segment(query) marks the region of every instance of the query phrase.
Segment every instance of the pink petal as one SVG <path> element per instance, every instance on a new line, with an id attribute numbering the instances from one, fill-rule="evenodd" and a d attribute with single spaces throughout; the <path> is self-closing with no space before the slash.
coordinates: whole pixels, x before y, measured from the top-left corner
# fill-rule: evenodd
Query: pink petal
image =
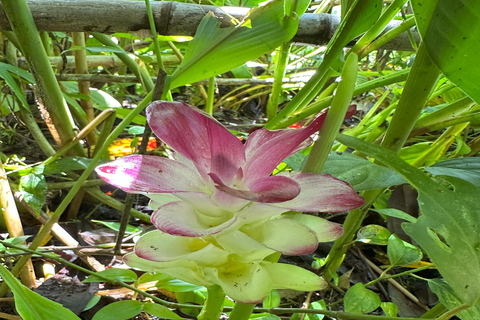
<path id="1" fill-rule="evenodd" d="M 365 200 L 355 192 L 349 184 L 341 180 L 335 178 L 329 175 L 304 173 L 289 177 L 298 182 L 301 188 L 300 194 L 292 200 L 273 205 L 295 211 L 316 212 L 341 212 L 350 210 L 362 206 Z"/>
<path id="2" fill-rule="evenodd" d="M 343 229 L 340 225 L 318 217 L 306 214 L 296 213 L 288 213 L 281 216 L 286 219 L 290 219 L 298 222 L 303 224 L 316 233 L 316 236 L 319 242 L 328 242 L 333 241 L 341 237 L 343 233 Z"/>
<path id="3" fill-rule="evenodd" d="M 272 131 L 261 129 L 254 131 L 249 137 L 245 145 L 246 162 L 243 167 L 245 179 L 249 180 L 260 177 L 270 175 L 273 171 L 283 160 L 296 152 L 305 148 L 310 144 L 309 137 L 320 129 L 326 118 L 328 109 L 324 109 L 320 115 L 309 125 L 302 129 L 288 129 Z M 350 117 L 356 112 L 356 105 L 351 105 L 348 110 L 345 119 Z"/>
<path id="4" fill-rule="evenodd" d="M 249 137 L 245 145 L 247 162 L 243 167 L 245 178 L 247 180 L 270 175 L 280 162 L 289 156 L 307 146 L 303 142 L 320 129 L 326 117 L 326 113 L 323 113 L 306 128 L 294 130 L 290 129 L 271 131 L 264 129 L 260 129 L 253 132 Z"/>
<path id="5" fill-rule="evenodd" d="M 205 182 L 197 172 L 192 170 L 187 166 L 179 162 L 162 157 L 142 155 L 131 155 L 119 159 L 112 162 L 101 165 L 96 168 L 98 175 L 107 182 L 127 192 L 134 193 L 166 193 L 191 191 L 200 192 L 208 192 L 208 188 Z"/>
<path id="6" fill-rule="evenodd" d="M 152 261 L 163 262 L 181 259 L 195 261 L 200 264 L 207 265 L 212 265 L 221 264 L 227 262 L 229 252 L 225 251 L 206 241 L 200 238 L 185 237 L 173 236 L 157 230 L 143 235 L 137 242 L 135 246 L 135 253 L 138 257 Z"/>
<path id="7" fill-rule="evenodd" d="M 197 209 L 187 202 L 181 201 L 177 202 L 171 202 L 161 207 L 154 212 L 151 217 L 152 222 L 159 230 L 172 235 L 187 237 L 200 237 L 219 233 L 231 226 L 236 222 L 238 217 L 231 214 L 221 217 L 209 217 L 198 212 Z"/>
<path id="8" fill-rule="evenodd" d="M 226 186 L 215 174 L 211 173 L 210 176 L 216 184 L 216 188 L 232 196 L 256 202 L 269 203 L 275 203 L 290 200 L 296 197 L 300 192 L 300 186 L 294 181 L 286 177 L 278 176 L 274 176 L 266 177 L 251 181 L 248 185 L 250 190 L 244 190 L 236 189 Z"/>
<path id="9" fill-rule="evenodd" d="M 241 141 L 232 134 L 218 122 L 207 114 L 196 108 L 181 102 L 173 102 L 155 101 L 146 110 L 148 122 L 153 131 L 160 139 L 187 158 L 193 161 L 201 174 L 205 176 L 207 173 L 214 172 L 224 181 L 229 184 L 238 170 L 245 160 L 244 147 Z"/>
<path id="10" fill-rule="evenodd" d="M 254 227 L 244 227 L 241 230 L 254 239 L 271 249 L 286 255 L 296 256 L 308 254 L 314 252 L 318 246 L 318 241 L 315 232 L 307 227 L 303 224 L 289 219 L 274 219 L 258 225 Z"/>

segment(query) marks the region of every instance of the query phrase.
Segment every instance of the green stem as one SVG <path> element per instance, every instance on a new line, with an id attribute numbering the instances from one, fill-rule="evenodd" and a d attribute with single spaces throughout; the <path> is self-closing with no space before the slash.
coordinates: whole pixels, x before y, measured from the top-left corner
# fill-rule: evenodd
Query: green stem
<path id="1" fill-rule="evenodd" d="M 275 124 L 267 124 L 271 130 L 276 129 L 284 128 L 305 118 L 319 112 L 323 109 L 329 106 L 333 102 L 333 97 L 327 97 L 317 101 L 298 111 L 293 113 L 290 117 L 280 120 Z M 353 96 L 355 96 L 367 92 L 375 88 L 403 81 L 407 79 L 410 69 L 406 69 L 401 71 L 396 72 L 383 76 L 379 77 L 375 79 L 359 85 L 354 89 Z"/>
<path id="2" fill-rule="evenodd" d="M 223 309 L 223 305 L 225 297 L 225 294 L 220 286 L 216 285 L 207 288 L 207 295 L 206 302 L 201 311 L 198 317 L 199 320 L 219 320 Z"/>
<path id="3" fill-rule="evenodd" d="M 426 312 L 420 317 L 421 319 L 428 318 L 435 318 L 439 316 L 449 310 L 441 303 L 439 303 Z"/>
<path id="4" fill-rule="evenodd" d="M 342 74 L 342 79 L 338 86 L 331 108 L 328 113 L 324 124 L 320 130 L 319 135 L 322 138 L 316 141 L 309 155 L 306 163 L 303 172 L 320 173 L 322 170 L 327 157 L 331 150 L 334 141 L 340 129 L 351 101 L 357 75 L 358 63 L 358 57 L 354 52 L 348 55 Z"/>
<path id="5" fill-rule="evenodd" d="M 369 282 L 364 285 L 366 287 L 370 286 L 378 282 L 378 281 L 396 278 L 402 276 L 408 275 L 427 269 L 434 267 L 433 266 L 432 264 L 428 265 L 410 270 L 392 275 L 385 275 L 387 270 L 380 276 L 376 279 L 373 280 Z"/>
<path id="6" fill-rule="evenodd" d="M 366 203 L 363 207 L 352 210 L 348 213 L 343 225 L 344 231 L 343 235 L 335 241 L 327 257 L 324 268 L 324 274 L 325 280 L 330 281 L 333 275 L 342 263 L 350 243 L 354 240 L 357 231 L 360 227 L 369 210 L 370 206 L 375 202 L 377 197 L 384 191 L 382 190 L 368 190 L 361 193 L 361 196 L 365 198 Z"/>
<path id="7" fill-rule="evenodd" d="M 281 47 L 276 50 L 276 62 L 274 74 L 274 81 L 272 86 L 272 90 L 269 97 L 267 105 L 267 117 L 270 121 L 276 116 L 280 98 L 283 90 L 283 79 L 285 75 L 286 71 L 286 66 L 288 61 L 291 44 L 291 42 L 285 42 Z"/>
<path id="8" fill-rule="evenodd" d="M 209 82 L 207 95 L 207 99 L 206 103 L 205 110 L 208 114 L 213 115 L 214 106 L 215 90 L 216 88 L 215 77 L 211 77 L 210 79 L 209 77 Z"/>
<path id="9" fill-rule="evenodd" d="M 75 135 L 72 122 L 63 99 L 63 95 L 61 91 L 52 69 L 47 55 L 26 0 L 1 0 L 2 5 L 18 41 L 23 54 L 29 63 L 30 69 L 35 79 L 37 87 L 37 92 L 50 116 L 60 139 L 62 144 L 64 144 L 73 139 Z M 85 155 L 83 148 L 78 142 L 74 148 L 75 155 Z"/>
<path id="10" fill-rule="evenodd" d="M 234 307 L 230 315 L 229 319 L 232 320 L 248 320 L 253 311 L 255 307 L 255 304 L 247 304 L 239 303 L 237 302 Z"/>
<path id="11" fill-rule="evenodd" d="M 140 79 L 145 87 L 146 91 L 149 92 L 153 90 L 154 84 L 150 76 L 146 70 L 142 68 L 125 52 L 123 53 L 115 53 L 118 58 Z M 104 45 L 114 47 L 119 50 L 124 50 L 108 36 L 103 34 L 97 33 L 92 33 L 93 36 Z"/>
<path id="12" fill-rule="evenodd" d="M 467 309 L 471 307 L 470 305 L 464 304 L 446 312 L 442 315 L 437 318 L 437 320 L 446 320 L 450 319 L 454 316 Z"/>
<path id="13" fill-rule="evenodd" d="M 384 29 L 387 25 L 404 5 L 408 0 L 394 0 L 384 11 L 380 17 L 376 22 L 359 40 L 352 48 L 351 51 L 356 53 L 360 56 L 362 56 L 362 50 L 374 40 Z"/>
<path id="14" fill-rule="evenodd" d="M 397 152 L 401 149 L 411 132 L 419 115 L 435 86 L 439 77 L 440 71 L 428 56 L 425 46 L 421 44 L 418 51 L 414 64 L 409 75 L 394 115 L 383 140 L 382 145 L 388 149 Z"/>
<path id="15" fill-rule="evenodd" d="M 133 109 L 115 129 L 111 132 L 98 154 L 94 157 L 89 165 L 78 179 L 77 182 L 68 193 L 50 218 L 45 224 L 44 226 L 34 239 L 29 248 L 34 250 L 42 244 L 48 236 L 53 226 L 59 219 L 72 200 L 103 157 L 103 153 L 108 147 L 134 118 L 136 116 L 147 107 L 151 100 L 152 93 L 149 93 L 138 105 L 135 109 Z M 29 260 L 30 256 L 25 256 L 19 260 L 11 271 L 14 276 L 17 276 L 27 261 Z M 8 290 L 8 288 L 4 282 L 0 287 L 0 297 L 3 297 Z"/>

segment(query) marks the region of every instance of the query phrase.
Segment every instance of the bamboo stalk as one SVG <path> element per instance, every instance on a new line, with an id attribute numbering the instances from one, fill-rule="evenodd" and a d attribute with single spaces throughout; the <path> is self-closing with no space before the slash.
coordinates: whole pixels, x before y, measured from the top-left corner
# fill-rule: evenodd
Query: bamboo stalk
<path id="1" fill-rule="evenodd" d="M 78 0 L 74 1 L 62 0 L 30 0 L 29 2 L 38 30 L 43 31 L 93 32 L 105 33 L 124 32 L 135 31 L 141 37 L 149 36 L 150 27 L 146 7 L 144 1 L 116 1 Z M 249 9 L 245 8 L 206 6 L 202 5 L 167 1 L 156 1 L 151 3 L 158 33 L 162 35 L 183 36 L 193 36 L 203 16 L 210 11 L 219 17 L 223 27 L 228 26 L 231 22 L 231 16 L 241 21 Z M 300 18 L 298 31 L 292 42 L 314 45 L 326 45 L 334 33 L 340 22 L 338 16 L 327 14 L 318 14 L 306 13 Z M 385 45 L 385 49 L 390 50 L 413 51 L 407 33 L 403 33 L 393 45 Z M 8 22 L 0 9 L 0 30 L 11 30 Z M 387 26 L 386 32 L 402 22 L 394 21 Z M 411 29 L 418 42 L 419 38 L 418 32 Z"/>

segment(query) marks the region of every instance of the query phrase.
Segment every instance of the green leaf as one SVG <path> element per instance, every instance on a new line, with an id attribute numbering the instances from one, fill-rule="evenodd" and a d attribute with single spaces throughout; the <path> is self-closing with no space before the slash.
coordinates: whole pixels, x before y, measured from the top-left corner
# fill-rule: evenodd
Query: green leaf
<path id="1" fill-rule="evenodd" d="M 321 300 L 310 303 L 309 308 L 312 309 L 323 310 L 327 310 L 326 304 L 324 300 L 323 299 Z M 320 314 L 305 314 L 305 319 L 308 320 L 320 320 L 324 319 L 324 315 Z"/>
<path id="2" fill-rule="evenodd" d="M 21 192 L 25 202 L 32 207 L 36 214 L 39 214 L 46 200 L 46 193 L 48 189 L 47 184 L 43 175 L 37 175 L 33 173 L 29 174 L 21 177 L 20 182 L 19 188 Z"/>
<path id="3" fill-rule="evenodd" d="M 166 319 L 184 319 L 166 307 L 158 304 L 152 303 L 144 303 L 143 307 L 145 312 L 149 313 L 150 314 L 159 318 Z"/>
<path id="4" fill-rule="evenodd" d="M 428 279 L 428 285 L 432 292 L 436 294 L 440 302 L 447 308 L 451 310 L 462 305 L 463 304 L 458 296 L 446 282 L 442 279 Z M 480 306 L 476 306 L 467 309 L 456 315 L 462 320 L 476 320 L 480 319 Z"/>
<path id="5" fill-rule="evenodd" d="M 397 317 L 398 312 L 398 308 L 394 303 L 390 302 L 381 302 L 381 304 L 380 306 L 386 316 L 391 317 Z"/>
<path id="6" fill-rule="evenodd" d="M 383 245 L 387 245 L 388 240 L 391 235 L 390 231 L 384 227 L 379 225 L 368 225 L 361 228 L 357 233 L 357 237 L 356 241 L 370 244 Z"/>
<path id="7" fill-rule="evenodd" d="M 265 5 L 252 9 L 247 16 L 242 24 L 225 28 L 220 28 L 220 21 L 211 14 L 207 14 L 202 20 L 182 62 L 172 75 L 171 88 L 198 81 L 223 73 L 241 65 L 250 60 L 257 58 L 263 54 L 271 51 L 293 37 L 298 27 L 298 17 L 290 18 L 284 18 L 283 0 L 275 0 Z"/>
<path id="8" fill-rule="evenodd" d="M 360 191 L 372 189 L 382 188 L 405 183 L 405 180 L 398 174 L 394 171 L 386 167 L 380 166 L 365 159 L 352 154 L 332 152 L 328 157 L 322 173 L 330 174 L 335 177 L 349 183 L 357 192 Z"/>
<path id="9" fill-rule="evenodd" d="M 126 320 L 134 317 L 140 313 L 143 309 L 143 305 L 140 301 L 134 300 L 124 300 L 122 301 L 114 302 L 104 307 L 96 313 L 92 320 Z"/>
<path id="10" fill-rule="evenodd" d="M 125 53 L 125 51 L 119 49 L 114 47 L 108 46 L 90 46 L 86 47 L 82 46 L 73 46 L 63 52 L 82 50 L 86 50 L 93 53 L 109 52 L 112 53 Z"/>
<path id="11" fill-rule="evenodd" d="M 0 78 L 4 78 L 5 82 L 15 95 L 22 105 L 26 110 L 30 111 L 29 106 L 24 93 L 20 86 L 17 83 L 10 73 L 5 67 L 5 66 L 9 66 L 8 65 L 0 62 Z"/>
<path id="12" fill-rule="evenodd" d="M 389 259 L 392 266 L 397 266 L 408 265 L 420 261 L 423 257 L 421 250 L 411 244 L 404 241 L 394 234 L 393 234 L 388 238 L 387 254 Z"/>
<path id="13" fill-rule="evenodd" d="M 199 290 L 203 288 L 202 286 L 195 285 L 181 280 L 175 279 L 167 279 L 169 278 L 158 281 L 155 286 L 158 288 L 162 288 L 170 291 L 178 293 L 179 292 L 187 292 L 192 291 Z"/>
<path id="14" fill-rule="evenodd" d="M 337 138 L 341 143 L 374 157 L 400 173 L 419 193 L 418 201 L 422 214 L 415 223 L 404 223 L 402 227 L 427 253 L 441 274 L 456 293 L 464 302 L 470 305 L 477 305 L 480 301 L 480 278 L 477 273 L 480 268 L 480 233 L 478 232 L 480 224 L 480 216 L 478 212 L 478 196 L 480 192 L 480 188 L 466 181 L 454 178 L 449 178 L 454 190 L 439 184 L 420 170 L 409 165 L 392 152 L 382 147 L 340 134 Z"/>
<path id="15" fill-rule="evenodd" d="M 445 75 L 473 99 L 480 103 L 480 88 L 476 82 L 480 69 L 477 53 L 480 49 L 480 43 L 477 38 L 480 33 L 480 2 L 476 0 L 417 0 L 411 2 L 419 30 L 430 57 Z"/>
<path id="16" fill-rule="evenodd" d="M 391 208 L 386 208 L 388 209 L 370 209 L 373 211 L 380 213 L 380 214 L 401 219 L 405 220 L 409 222 L 416 222 L 417 219 L 407 213 L 404 212 L 400 210 Z"/>
<path id="17" fill-rule="evenodd" d="M 96 275 L 90 276 L 82 282 L 105 282 L 104 278 L 97 277 L 99 276 L 106 277 L 112 281 L 133 282 L 137 280 L 137 276 L 134 271 L 127 269 L 112 268 L 97 272 Z"/>
<path id="18" fill-rule="evenodd" d="M 119 231 L 120 225 L 120 223 L 118 222 L 112 222 L 97 220 L 92 220 L 92 222 L 98 223 L 103 225 L 115 231 Z M 127 234 L 133 234 L 137 233 L 141 231 L 140 229 L 130 225 L 127 225 L 125 232 Z"/>
<path id="19" fill-rule="evenodd" d="M 129 128 L 128 131 L 129 134 L 138 135 L 143 134 L 145 129 L 145 127 L 139 126 L 133 126 Z"/>
<path id="20" fill-rule="evenodd" d="M 344 307 L 346 312 L 359 313 L 369 313 L 373 311 L 379 307 L 381 302 L 379 296 L 370 290 L 366 289 L 363 284 L 357 283 L 349 289 L 345 295 L 344 300 Z"/>
<path id="21" fill-rule="evenodd" d="M 20 316 L 25 320 L 78 320 L 80 319 L 71 311 L 60 304 L 50 300 L 30 290 L 22 284 L 4 267 L 0 263 L 0 275 L 5 283 L 7 284 L 13 293 L 15 298 L 15 306 Z"/>
<path id="22" fill-rule="evenodd" d="M 456 177 L 469 182 L 477 186 L 480 186 L 480 157 L 468 157 L 466 158 L 457 158 L 439 162 L 429 167 L 424 168 L 433 175 Z"/>
<path id="23" fill-rule="evenodd" d="M 83 170 L 88 167 L 92 160 L 84 157 L 75 156 L 73 157 L 68 157 L 57 160 L 45 166 L 44 174 L 55 174 L 77 170 Z"/>
<path id="24" fill-rule="evenodd" d="M 263 308 L 275 308 L 279 306 L 280 304 L 280 300 L 281 300 L 279 292 L 275 289 L 273 289 L 265 299 L 263 302 Z"/>
<path id="25" fill-rule="evenodd" d="M 330 42 L 331 46 L 326 53 L 327 54 L 331 53 L 335 55 L 342 49 L 352 40 L 372 27 L 379 17 L 382 9 L 382 0 L 357 0 L 352 5 L 344 18 L 341 22 Z"/>

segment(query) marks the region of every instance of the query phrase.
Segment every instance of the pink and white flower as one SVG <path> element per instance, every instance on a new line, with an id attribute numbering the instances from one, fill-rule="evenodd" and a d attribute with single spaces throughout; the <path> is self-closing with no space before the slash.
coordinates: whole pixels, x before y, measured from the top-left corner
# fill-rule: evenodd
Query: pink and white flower
<path id="1" fill-rule="evenodd" d="M 290 212 L 341 212 L 361 206 L 365 202 L 348 184 L 329 175 L 302 173 L 271 174 L 282 160 L 305 147 L 311 142 L 310 136 L 319 130 L 325 118 L 324 113 L 303 129 L 270 131 L 263 128 L 253 132 L 244 144 L 212 117 L 196 108 L 180 102 L 154 102 L 147 109 L 147 119 L 154 133 L 175 151 L 175 160 L 157 156 L 133 155 L 99 166 L 96 171 L 103 180 L 130 193 L 146 194 L 151 200 L 150 205 L 154 210 L 151 220 L 158 230 L 146 234 L 139 239 L 133 252 L 124 257 L 125 262 L 132 267 L 147 271 L 158 271 L 192 283 L 206 286 L 220 285 L 231 298 L 244 303 L 260 302 L 272 288 L 289 288 L 299 290 L 319 290 L 326 286 L 325 281 L 313 273 L 298 267 L 276 263 L 280 254 L 299 255 L 314 252 L 319 242 L 334 241 L 343 233 L 341 226 L 315 216 Z"/>
<path id="2" fill-rule="evenodd" d="M 350 210 L 363 204 L 364 200 L 345 182 L 328 175 L 304 173 L 271 176 L 272 172 L 282 160 L 310 144 L 310 136 L 320 129 L 325 117 L 324 113 L 304 129 L 271 131 L 264 129 L 254 131 L 244 144 L 212 117 L 196 108 L 180 102 L 154 102 L 147 108 L 147 117 L 149 124 L 156 135 L 177 152 L 177 160 L 145 155 L 131 155 L 98 167 L 97 172 L 101 178 L 127 192 L 144 194 L 151 198 L 151 205 L 155 210 L 152 216 L 152 222 L 160 230 L 171 235 L 199 237 L 220 233 L 230 228 L 237 229 L 249 224 L 267 221 L 273 225 L 283 223 L 270 218 L 289 211 L 314 212 L 338 212 Z M 325 222 L 323 232 L 333 240 L 341 234 L 341 230 L 337 224 Z M 288 233 L 302 234 L 306 230 L 300 230 L 304 225 L 292 219 Z"/>

